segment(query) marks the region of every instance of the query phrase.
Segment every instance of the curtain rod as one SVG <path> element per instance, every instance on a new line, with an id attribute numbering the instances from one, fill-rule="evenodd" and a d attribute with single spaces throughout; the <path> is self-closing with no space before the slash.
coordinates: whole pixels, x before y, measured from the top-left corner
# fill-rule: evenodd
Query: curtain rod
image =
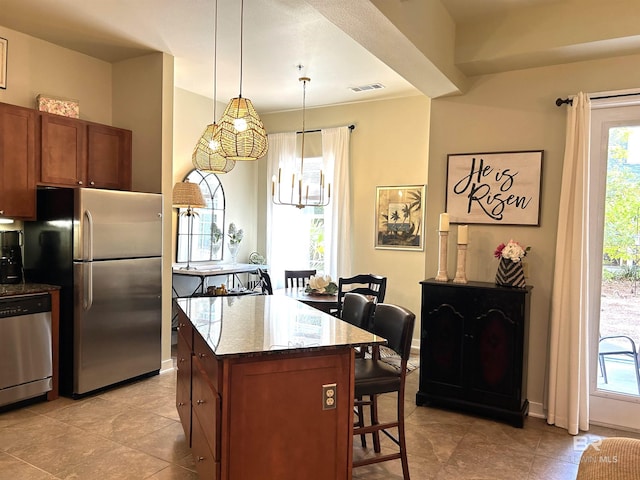
<path id="1" fill-rule="evenodd" d="M 589 96 L 590 100 L 594 100 L 612 98 L 616 98 L 632 96 L 638 96 L 638 93 L 626 93 L 622 94 L 618 94 L 604 95 L 596 96 Z M 555 100 L 555 105 L 559 107 L 565 104 L 572 105 L 573 100 L 570 98 L 563 99 L 559 97 Z"/>
<path id="2" fill-rule="evenodd" d="M 304 133 L 315 133 L 320 132 L 323 130 L 321 129 L 315 129 L 313 130 L 305 130 Z M 355 129 L 355 125 L 353 124 L 349 125 L 348 126 L 349 130 L 353 131 Z M 302 134 L 304 132 L 302 131 L 297 131 L 294 133 L 298 134 Z"/>

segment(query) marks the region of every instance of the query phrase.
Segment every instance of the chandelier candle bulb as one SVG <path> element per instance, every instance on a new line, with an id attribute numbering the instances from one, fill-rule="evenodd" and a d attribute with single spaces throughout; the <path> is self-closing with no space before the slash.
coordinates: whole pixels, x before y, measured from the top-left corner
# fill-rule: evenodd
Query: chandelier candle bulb
<path id="1" fill-rule="evenodd" d="M 458 226 L 458 238 L 457 243 L 460 245 L 467 245 L 468 243 L 468 225 L 462 225 Z"/>
<path id="2" fill-rule="evenodd" d="M 448 232 L 449 230 L 449 214 L 447 213 L 441 213 L 439 219 L 439 231 L 442 232 Z"/>

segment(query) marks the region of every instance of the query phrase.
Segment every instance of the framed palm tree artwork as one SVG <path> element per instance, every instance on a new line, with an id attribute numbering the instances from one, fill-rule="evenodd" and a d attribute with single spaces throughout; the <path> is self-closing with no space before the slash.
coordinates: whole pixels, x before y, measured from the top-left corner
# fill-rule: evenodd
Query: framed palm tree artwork
<path id="1" fill-rule="evenodd" d="M 376 187 L 376 211 L 375 224 L 376 230 L 375 249 L 413 250 L 420 251 L 424 250 L 424 223 L 425 201 L 425 185 L 411 185 L 407 186 L 382 186 Z"/>

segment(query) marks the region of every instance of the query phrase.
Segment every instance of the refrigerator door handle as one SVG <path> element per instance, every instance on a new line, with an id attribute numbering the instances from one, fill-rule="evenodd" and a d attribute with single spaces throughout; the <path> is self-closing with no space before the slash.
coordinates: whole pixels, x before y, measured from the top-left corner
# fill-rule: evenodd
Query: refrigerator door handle
<path id="1" fill-rule="evenodd" d="M 84 259 L 89 261 L 93 261 L 93 218 L 89 210 L 84 210 L 84 216 L 86 219 L 86 234 L 84 235 L 85 249 L 86 254 Z"/>
<path id="2" fill-rule="evenodd" d="M 84 293 L 83 305 L 85 312 L 92 308 L 93 301 L 93 267 L 91 262 L 83 263 L 84 275 L 84 280 L 85 284 Z"/>

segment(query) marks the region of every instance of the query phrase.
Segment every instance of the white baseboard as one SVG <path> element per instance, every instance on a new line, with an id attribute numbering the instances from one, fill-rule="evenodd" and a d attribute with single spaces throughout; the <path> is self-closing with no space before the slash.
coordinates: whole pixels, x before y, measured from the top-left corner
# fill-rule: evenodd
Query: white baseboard
<path id="1" fill-rule="evenodd" d="M 160 374 L 171 372 L 174 370 L 173 358 L 170 358 L 162 361 L 161 364 Z"/>
<path id="2" fill-rule="evenodd" d="M 529 405 L 529 411 L 528 415 L 532 417 L 546 419 L 546 413 L 544 410 L 542 403 L 536 402 L 530 402 Z"/>

